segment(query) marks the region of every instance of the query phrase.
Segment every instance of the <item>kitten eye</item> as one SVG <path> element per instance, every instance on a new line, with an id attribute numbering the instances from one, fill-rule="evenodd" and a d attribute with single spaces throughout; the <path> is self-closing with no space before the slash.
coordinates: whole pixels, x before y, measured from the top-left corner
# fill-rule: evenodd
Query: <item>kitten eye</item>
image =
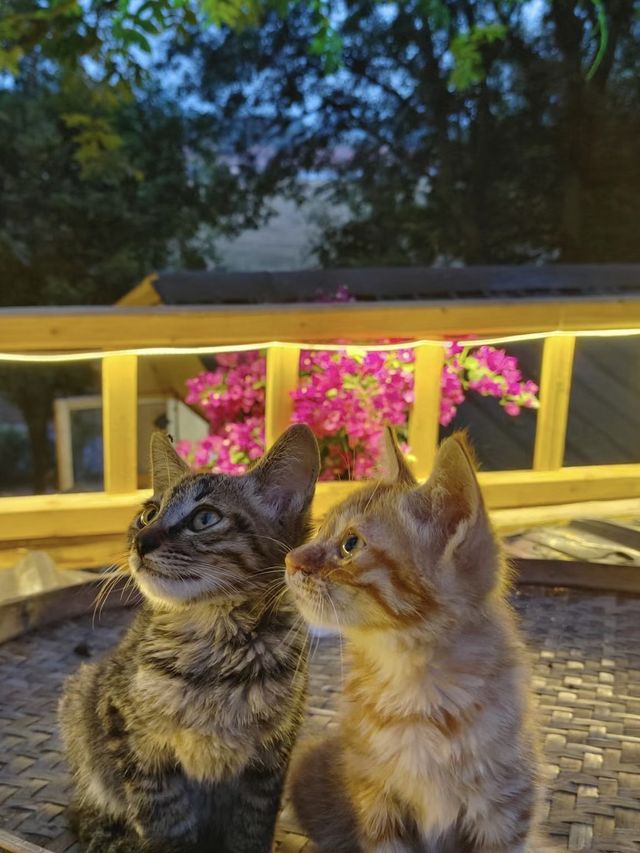
<path id="1" fill-rule="evenodd" d="M 194 532 L 198 532 L 217 525 L 221 520 L 222 516 L 214 510 L 210 509 L 202 509 L 193 516 L 188 525 L 188 528 Z"/>
<path id="2" fill-rule="evenodd" d="M 145 508 L 140 515 L 138 521 L 140 527 L 146 526 L 152 522 L 158 515 L 158 507 L 152 505 Z"/>
<path id="3" fill-rule="evenodd" d="M 351 532 L 346 535 L 341 544 L 340 549 L 343 557 L 347 557 L 351 556 L 353 552 L 361 543 L 361 541 L 357 534 Z"/>

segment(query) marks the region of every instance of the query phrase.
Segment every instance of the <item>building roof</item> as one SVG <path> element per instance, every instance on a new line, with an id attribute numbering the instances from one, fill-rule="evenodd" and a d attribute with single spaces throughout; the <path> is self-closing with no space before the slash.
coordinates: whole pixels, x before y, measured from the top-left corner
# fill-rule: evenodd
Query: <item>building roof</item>
<path id="1" fill-rule="evenodd" d="M 341 286 L 346 286 L 350 294 L 360 300 L 397 300 L 410 299 L 431 300 L 495 298 L 511 298 L 545 296 L 564 297 L 640 293 L 640 264 L 594 264 L 572 265 L 558 264 L 542 266 L 478 266 L 454 268 L 410 267 L 322 269 L 279 272 L 230 272 L 206 271 L 162 272 L 147 279 L 122 301 L 126 304 L 158 302 L 172 305 L 195 304 L 228 304 L 312 302 L 322 294 L 331 295 Z M 133 298 L 137 290 L 139 299 Z"/>

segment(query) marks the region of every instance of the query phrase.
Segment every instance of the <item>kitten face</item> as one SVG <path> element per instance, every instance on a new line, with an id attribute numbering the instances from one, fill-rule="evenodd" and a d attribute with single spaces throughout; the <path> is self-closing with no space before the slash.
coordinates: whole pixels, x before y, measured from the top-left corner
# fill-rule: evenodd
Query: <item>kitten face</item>
<path id="1" fill-rule="evenodd" d="M 247 482 L 235 482 L 231 476 L 205 475 L 186 475 L 171 491 L 149 501 L 130 528 L 130 567 L 142 592 L 152 599 L 184 601 L 209 596 L 233 593 L 249 585 L 253 586 L 273 576 L 259 574 L 256 570 L 256 544 L 261 527 L 252 522 L 249 510 L 256 496 Z"/>
<path id="2" fill-rule="evenodd" d="M 242 596 L 259 593 L 272 583 L 283 560 L 284 551 L 300 543 L 305 537 L 310 503 L 318 471 L 318 452 L 314 436 L 305 427 L 297 426 L 287 431 L 253 471 L 241 477 L 192 473 L 177 455 L 168 439 L 159 433 L 154 435 L 152 447 L 154 494 L 129 528 L 129 566 L 140 590 L 150 600 L 176 606 L 196 600 Z"/>
<path id="3" fill-rule="evenodd" d="M 428 483 L 418 487 L 395 444 L 387 453 L 387 467 L 393 479 L 368 485 L 330 512 L 315 540 L 292 551 L 286 558 L 288 584 L 304 617 L 312 623 L 340 628 L 376 629 L 430 626 L 434 631 L 453 618 L 460 606 L 476 606 L 495 584 L 496 548 L 468 452 L 461 438 L 455 437 L 443 443 Z"/>
<path id="4" fill-rule="evenodd" d="M 434 591 L 416 564 L 400 513 L 400 506 L 404 490 L 387 483 L 380 483 L 366 488 L 337 508 L 326 520 L 314 541 L 291 552 L 286 556 L 287 582 L 296 597 L 297 605 L 307 620 L 315 624 L 336 627 L 389 627 L 412 622 L 435 607 Z"/>

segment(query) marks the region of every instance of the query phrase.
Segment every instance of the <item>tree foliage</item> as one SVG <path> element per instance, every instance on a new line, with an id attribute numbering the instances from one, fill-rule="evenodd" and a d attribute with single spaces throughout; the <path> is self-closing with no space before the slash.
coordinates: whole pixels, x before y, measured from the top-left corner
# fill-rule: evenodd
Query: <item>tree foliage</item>
<path id="1" fill-rule="evenodd" d="M 112 303 L 152 270 L 169 265 L 200 268 L 212 254 L 211 236 L 230 233 L 258 221 L 249 176 L 235 176 L 216 153 L 216 138 L 210 121 L 204 134 L 199 117 L 189 115 L 155 88 L 149 88 L 134 97 L 96 87 L 85 74 L 50 75 L 39 66 L 0 93 L 0 280 L 0 304 Z"/>
<path id="2" fill-rule="evenodd" d="M 371 0 L 160 0 L 7 0 L 0 22 L 0 48 L 12 80 L 0 94 L 3 210 L 0 216 L 0 264 L 27 283 L 33 300 L 108 301 L 145 271 L 171 261 L 184 266 L 201 265 L 208 254 L 201 237 L 260 221 L 267 200 L 280 193 L 303 197 L 311 174 L 331 209 L 349 213 L 326 221 L 317 251 L 326 264 L 638 260 L 635 224 L 640 213 L 640 3 L 636 0 L 481 0 L 398 0 L 389 4 Z"/>
<path id="3" fill-rule="evenodd" d="M 302 0 L 85 0 L 3 0 L 0 16 L 0 70 L 13 75 L 19 74 L 21 61 L 35 54 L 51 61 L 72 66 L 84 60 L 90 60 L 106 79 L 140 80 L 145 72 L 157 38 L 169 34 L 182 41 L 194 26 L 204 30 L 213 27 L 226 27 L 236 31 L 260 25 L 266 15 L 272 13 L 284 19 Z M 331 23 L 331 0 L 312 0 L 313 28 L 309 38 L 309 45 L 313 52 L 335 59 L 341 47 Z"/>
<path id="4" fill-rule="evenodd" d="M 117 4 L 80 5 L 66 1 L 37 4 L 14 0 L 3 6 L 0 28 L 0 58 L 8 72 L 0 81 L 0 305 L 27 305 L 112 303 L 152 270 L 170 266 L 199 268 L 212 259 L 214 238 L 259 223 L 261 192 L 254 187 L 261 180 L 258 174 L 235 174 L 218 150 L 220 129 L 213 120 L 204 120 L 163 91 L 161 77 L 129 66 L 113 47 L 127 36 L 114 25 L 106 31 L 103 16 L 116 20 Z M 48 426 L 55 396 L 80 392 L 91 380 L 90 373 L 58 367 L 29 368 L 12 365 L 0 369 L 0 392 L 21 410 L 27 427 L 34 492 L 50 488 L 53 482 Z"/>
<path id="5" fill-rule="evenodd" d="M 200 71 L 192 86 L 202 101 L 214 105 L 234 124 L 238 146 L 251 169 L 251 152 L 270 150 L 273 186 L 299 193 L 301 172 L 322 179 L 321 192 L 334 204 L 350 210 L 348 222 L 328 222 L 318 251 L 326 264 L 489 263 L 540 261 L 639 261 L 636 224 L 640 215 L 640 27 L 637 0 L 573 0 L 536 3 L 496 0 L 482 2 L 418 0 L 381 4 L 371 0 L 346 0 L 334 22 L 341 49 L 341 66 L 331 74 L 307 48 L 314 25 L 311 9 L 297 5 L 284 20 L 268 14 L 261 26 L 241 32 L 195 33 L 188 53 Z"/>

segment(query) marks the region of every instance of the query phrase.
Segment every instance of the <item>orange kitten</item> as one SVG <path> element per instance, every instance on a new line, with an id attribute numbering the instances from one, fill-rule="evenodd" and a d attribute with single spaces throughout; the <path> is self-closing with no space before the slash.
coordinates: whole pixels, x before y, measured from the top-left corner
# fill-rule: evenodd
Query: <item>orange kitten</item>
<path id="1" fill-rule="evenodd" d="M 536 762 L 528 693 L 529 672 L 514 617 L 505 599 L 504 564 L 486 512 L 464 435 L 456 435 L 442 443 L 429 481 L 418 487 L 390 431 L 385 442 L 390 479 L 367 485 L 331 512 L 315 540 L 292 551 L 287 557 L 287 581 L 304 616 L 314 624 L 337 627 L 346 638 L 350 664 L 336 736 L 301 754 L 292 774 L 292 800 L 302 826 L 321 849 L 333 853 L 402 853 L 406 851 L 516 853 L 531 849 L 530 830 L 536 803 Z"/>

